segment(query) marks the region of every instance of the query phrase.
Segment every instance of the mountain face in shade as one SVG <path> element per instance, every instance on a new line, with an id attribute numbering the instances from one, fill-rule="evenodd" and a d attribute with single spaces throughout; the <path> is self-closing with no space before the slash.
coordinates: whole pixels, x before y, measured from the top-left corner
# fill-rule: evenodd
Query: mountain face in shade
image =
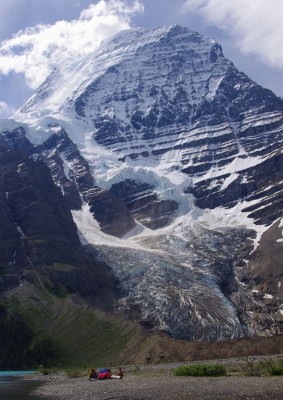
<path id="1" fill-rule="evenodd" d="M 15 116 L 13 120 L 1 121 L 0 137 L 7 151 L 21 151 L 29 162 L 45 165 L 72 218 L 64 227 L 66 236 L 78 234 L 76 243 L 91 255 L 91 260 L 109 267 L 116 281 L 120 295 L 117 305 L 125 317 L 137 319 L 143 326 L 159 328 L 175 337 L 202 340 L 218 340 L 256 334 L 268 335 L 280 332 L 282 328 L 283 265 L 280 260 L 282 252 L 282 158 L 283 100 L 254 82 L 238 70 L 224 57 L 220 44 L 180 26 L 171 26 L 150 30 L 140 28 L 124 31 L 102 44 L 95 53 L 67 65 L 59 65 Z M 27 228 L 16 222 L 24 236 Z M 50 231 L 57 231 L 50 221 Z M 273 248 L 277 260 L 272 260 Z"/>

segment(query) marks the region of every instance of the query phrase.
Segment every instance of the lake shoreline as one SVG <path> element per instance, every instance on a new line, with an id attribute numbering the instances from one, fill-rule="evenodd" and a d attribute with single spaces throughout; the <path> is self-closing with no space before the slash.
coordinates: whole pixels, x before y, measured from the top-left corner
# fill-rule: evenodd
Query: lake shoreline
<path id="1" fill-rule="evenodd" d="M 33 372 L 17 371 L 0 371 L 0 398 L 7 400 L 40 400 L 41 398 L 32 394 L 42 383 L 30 377 Z"/>
<path id="2" fill-rule="evenodd" d="M 87 376 L 76 378 L 69 378 L 63 373 L 52 374 L 45 376 L 35 376 L 25 378 L 39 381 L 41 384 L 32 394 L 47 400 L 76 400 L 80 399 L 89 400 L 103 400 L 107 399 L 132 400 L 179 400 L 183 399 L 206 400 L 230 400 L 251 399 L 264 400 L 268 399 L 277 400 L 281 400 L 283 391 L 283 377 L 242 377 L 237 376 L 233 377 L 177 377 L 168 371 L 164 373 L 164 371 L 159 374 L 156 372 L 152 373 L 128 372 L 122 380 L 111 379 L 100 381 L 89 381 Z"/>

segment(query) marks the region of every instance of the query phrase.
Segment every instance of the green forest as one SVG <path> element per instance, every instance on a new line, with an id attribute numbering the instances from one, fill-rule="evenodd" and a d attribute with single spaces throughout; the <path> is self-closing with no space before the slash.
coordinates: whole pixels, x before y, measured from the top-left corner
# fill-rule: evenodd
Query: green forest
<path id="1" fill-rule="evenodd" d="M 28 369 L 33 369 L 40 365 L 47 367 L 58 364 L 63 356 L 62 350 L 58 346 L 51 337 L 47 336 L 46 337 L 36 338 L 32 329 L 27 322 L 19 312 L 6 309 L 4 306 L 0 304 L 0 369 L 5 370 Z"/>

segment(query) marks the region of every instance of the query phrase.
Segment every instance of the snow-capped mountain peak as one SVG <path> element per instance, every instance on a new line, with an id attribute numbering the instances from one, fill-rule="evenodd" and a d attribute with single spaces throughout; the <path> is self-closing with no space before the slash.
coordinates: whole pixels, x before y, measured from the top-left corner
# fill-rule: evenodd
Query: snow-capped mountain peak
<path id="1" fill-rule="evenodd" d="M 125 295 L 119 304 L 124 311 L 140 306 L 142 318 L 151 318 L 156 325 L 175 336 L 202 339 L 238 337 L 264 328 L 255 324 L 256 316 L 251 314 L 254 306 L 265 308 L 250 297 L 251 291 L 241 281 L 247 270 L 247 258 L 253 248 L 251 238 L 252 230 L 257 232 L 255 246 L 268 225 L 277 226 L 282 216 L 283 188 L 282 159 L 283 100 L 258 85 L 236 69 L 224 56 L 218 43 L 186 28 L 176 25 L 149 30 L 141 28 L 127 30 L 104 42 L 93 54 L 66 65 L 59 65 L 31 98 L 13 117 L 20 123 L 24 122 L 26 138 L 33 146 L 32 157 L 44 161 L 49 167 L 55 184 L 60 187 L 78 228 L 81 243 L 96 247 L 96 256 L 113 269 Z M 2 129 L 3 141 L 16 144 L 17 131 L 11 128 Z M 272 284 L 280 287 L 277 275 Z"/>

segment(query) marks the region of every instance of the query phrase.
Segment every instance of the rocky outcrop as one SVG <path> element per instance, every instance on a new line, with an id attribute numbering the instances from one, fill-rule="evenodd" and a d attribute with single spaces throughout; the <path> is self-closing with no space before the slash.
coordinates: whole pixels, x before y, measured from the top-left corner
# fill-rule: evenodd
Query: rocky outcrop
<path id="1" fill-rule="evenodd" d="M 178 203 L 173 200 L 160 200 L 154 190 L 154 187 L 144 182 L 138 182 L 128 179 L 115 184 L 113 184 L 110 190 L 114 195 L 122 199 L 127 205 L 134 218 L 147 227 L 153 229 L 157 229 L 170 224 L 173 220 L 175 215 L 175 211 L 178 210 Z"/>
<path id="2" fill-rule="evenodd" d="M 96 262 L 90 254 L 84 252 L 81 246 L 77 232 L 77 228 L 73 220 L 68 204 L 59 187 L 54 184 L 49 168 L 42 160 L 31 158 L 26 151 L 30 152 L 32 147 L 26 139 L 22 141 L 25 145 L 23 150 L 17 141 L 6 141 L 8 134 L 0 137 L 0 220 L 0 292 L 19 286 L 24 281 L 33 283 L 38 280 L 54 291 L 69 292 L 75 292 L 91 298 L 94 303 L 100 297 L 105 300 L 104 305 L 110 307 L 116 292 L 113 275 L 106 265 Z M 13 138 L 12 131 L 8 136 Z M 99 304 L 104 302 L 99 300 Z"/>
<path id="3" fill-rule="evenodd" d="M 46 162 L 50 169 L 55 183 L 62 189 L 64 196 L 68 201 L 71 210 L 80 209 L 82 205 L 82 199 L 89 204 L 90 210 L 93 214 L 95 219 L 99 222 L 102 232 L 116 236 L 121 236 L 134 227 L 135 223 L 125 203 L 119 199 L 113 196 L 110 192 L 99 187 L 95 184 L 93 176 L 90 172 L 89 165 L 81 155 L 77 147 L 69 137 L 63 128 L 59 126 L 55 126 L 53 135 L 40 146 L 40 154 Z"/>
<path id="4" fill-rule="evenodd" d="M 213 209 L 220 206 L 230 208 L 239 203 L 243 203 L 242 211 L 255 220 L 256 224 L 269 224 L 282 216 L 283 202 L 283 185 L 282 181 L 283 177 L 282 173 L 283 159 L 281 152 L 278 152 L 266 158 L 259 164 L 241 170 L 234 173 L 232 180 L 230 174 L 221 175 L 208 179 L 201 180 L 192 187 L 187 189 L 187 193 L 192 193 L 196 199 L 196 205 L 202 208 L 208 208 Z M 240 157 L 239 162 L 245 159 L 245 157 Z"/>
<path id="5" fill-rule="evenodd" d="M 96 185 L 88 163 L 81 155 L 77 147 L 62 127 L 58 124 L 49 126 L 51 135 L 42 145 L 32 146 L 26 136 L 26 132 L 22 126 L 10 132 L 5 132 L 2 137 L 6 144 L 14 148 L 18 148 L 30 154 L 34 159 L 43 161 L 49 167 L 53 181 L 60 189 L 67 203 L 69 209 L 74 210 L 82 209 L 82 200 L 89 204 L 90 210 L 100 225 L 103 232 L 117 236 L 121 236 L 127 232 L 135 226 L 135 222 L 128 208 L 124 202 L 110 192 L 101 188 Z"/>
<path id="6" fill-rule="evenodd" d="M 19 279 L 24 268 L 28 267 L 48 265 L 56 262 L 60 263 L 75 264 L 80 262 L 79 249 L 80 245 L 75 225 L 69 210 L 63 199 L 59 188 L 54 185 L 48 170 L 43 162 L 33 160 L 20 150 L 1 148 L 1 164 L 5 166 L 1 171 L 1 225 L 0 231 L 1 239 L 1 266 L 4 274 L 13 275 L 17 274 Z"/>
<path id="7" fill-rule="evenodd" d="M 102 231 L 108 234 L 120 237 L 122 236 L 130 230 L 136 225 L 126 205 L 122 200 L 117 197 L 113 196 L 111 192 L 102 189 L 98 187 L 94 187 L 83 193 L 85 199 L 90 206 L 90 210 L 93 214 L 95 218 L 100 224 Z"/>
<path id="8" fill-rule="evenodd" d="M 255 321 L 261 321 L 262 331 L 267 330 L 271 330 L 275 333 L 282 333 L 283 329 L 283 312 L 282 308 L 283 286 L 283 274 L 282 253 L 283 249 L 282 234 L 282 227 L 277 220 L 262 236 L 258 246 L 248 257 L 248 261 L 247 268 L 239 270 L 239 278 L 246 286 L 251 294 L 249 301 L 245 302 L 244 309 L 248 311 Z"/>

